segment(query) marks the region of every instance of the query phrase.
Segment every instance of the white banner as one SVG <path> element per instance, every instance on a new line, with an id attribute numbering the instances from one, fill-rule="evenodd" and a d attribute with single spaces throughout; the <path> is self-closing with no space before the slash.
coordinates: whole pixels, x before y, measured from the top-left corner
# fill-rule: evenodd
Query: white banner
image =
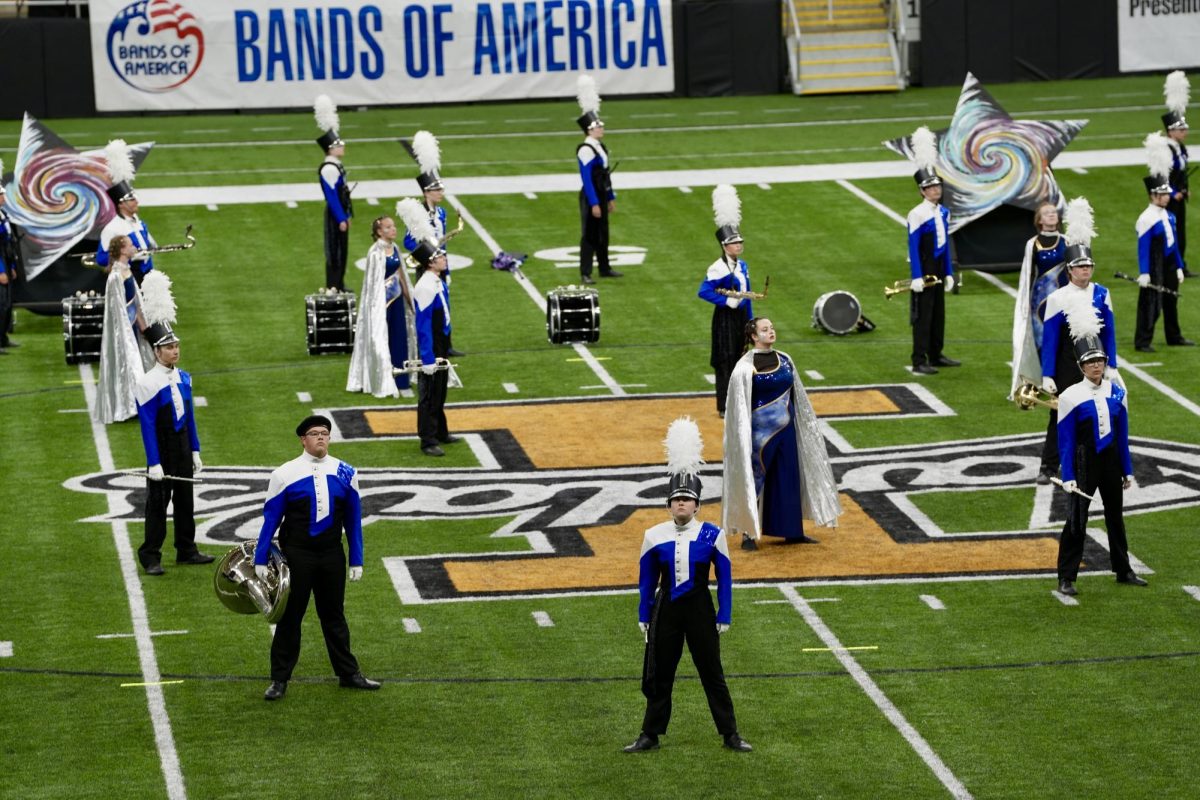
<path id="1" fill-rule="evenodd" d="M 1119 52 L 1119 71 L 1124 72 L 1183 69 L 1200 66 L 1200 0 L 1117 0 Z"/>
<path id="2" fill-rule="evenodd" d="M 383 104 L 422 104 L 490 99 L 574 96 L 577 75 L 591 73 L 602 96 L 674 91 L 671 0 L 391 0 L 335 0 L 326 3 L 296 0 L 91 0 L 90 12 L 96 106 L 98 111 L 223 109 L 307 106 L 323 92 L 341 106 Z"/>

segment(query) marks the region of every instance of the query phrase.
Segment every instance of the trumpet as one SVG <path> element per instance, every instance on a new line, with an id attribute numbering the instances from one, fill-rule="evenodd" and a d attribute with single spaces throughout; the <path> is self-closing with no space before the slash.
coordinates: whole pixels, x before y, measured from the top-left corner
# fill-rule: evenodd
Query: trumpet
<path id="1" fill-rule="evenodd" d="M 392 368 L 392 375 L 421 373 L 424 366 L 420 359 L 410 359 L 403 362 L 403 366 L 399 368 Z M 446 359 L 438 357 L 435 364 L 433 365 L 434 371 L 439 371 L 450 370 L 456 368 L 457 364 L 451 363 Z"/>
<path id="2" fill-rule="evenodd" d="M 764 287 L 761 293 L 750 291 L 739 291 L 724 289 L 715 289 L 716 293 L 725 297 L 739 299 L 761 300 L 766 299 L 769 289 L 769 276 L 765 276 Z"/>
<path id="3" fill-rule="evenodd" d="M 1022 384 L 1013 395 L 1014 403 L 1022 410 L 1030 410 L 1037 406 L 1058 410 L 1058 398 L 1042 389 L 1036 382 L 1025 376 L 1021 375 Z"/>
<path id="4" fill-rule="evenodd" d="M 894 295 L 905 292 L 911 291 L 911 280 L 897 280 L 890 286 L 885 286 L 884 291 L 885 297 L 890 300 Z M 936 276 L 930 275 L 924 275 L 923 280 L 925 287 L 929 287 L 942 284 L 942 280 Z"/>
<path id="5" fill-rule="evenodd" d="M 456 228 L 447 232 L 439 241 L 439 246 L 442 247 L 453 238 L 462 232 L 464 228 L 464 223 L 461 214 L 458 219 Z"/>
<path id="6" fill-rule="evenodd" d="M 193 225 L 187 225 L 184 236 L 188 242 L 153 247 L 139 250 L 133 255 L 133 260 L 143 260 L 147 257 L 158 253 L 175 252 L 191 249 L 195 246 L 196 240 L 192 233 Z M 95 253 L 81 253 L 73 256 L 80 259 L 83 267 L 96 268 Z"/>

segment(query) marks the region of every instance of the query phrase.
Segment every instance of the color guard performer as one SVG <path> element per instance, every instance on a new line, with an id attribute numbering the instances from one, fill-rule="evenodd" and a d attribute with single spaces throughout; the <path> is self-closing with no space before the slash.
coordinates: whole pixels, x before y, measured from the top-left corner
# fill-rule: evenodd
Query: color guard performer
<path id="1" fill-rule="evenodd" d="M 153 258 L 143 251 L 159 246 L 138 214 L 140 204 L 132 185 L 135 174 L 133 162 L 125 140 L 116 139 L 109 142 L 105 149 L 104 154 L 112 183 L 106 191 L 114 206 L 116 213 L 101 231 L 100 242 L 95 257 L 96 266 L 109 267 L 109 246 L 114 236 L 123 235 L 130 239 L 139 255 L 129 261 L 136 283 L 140 285 L 145 275 L 153 270 Z"/>
<path id="2" fill-rule="evenodd" d="M 609 215 L 615 212 L 615 193 L 612 186 L 608 151 L 603 142 L 605 127 L 598 115 L 600 100 L 593 78 L 587 75 L 580 75 L 577 82 L 577 97 L 582 114 L 576 121 L 587 137 L 577 148 L 576 154 L 582 185 L 579 195 L 581 223 L 580 263 L 581 283 L 594 284 L 592 276 L 593 257 L 598 264 L 601 277 L 620 277 L 624 274 L 611 268 L 609 261 Z"/>
<path id="3" fill-rule="evenodd" d="M 354 345 L 351 356 L 346 391 L 363 392 L 379 397 L 399 397 L 399 389 L 409 389 L 410 377 L 408 373 L 393 374 L 393 368 L 402 368 L 416 348 L 414 319 L 411 304 L 412 290 L 400 250 L 396 244 L 398 229 L 392 217 L 384 215 L 372 222 L 373 245 L 369 251 L 359 302 Z"/>
<path id="4" fill-rule="evenodd" d="M 715 391 L 718 414 L 724 418 L 730 376 L 743 351 L 745 325 L 753 317 L 751 300 L 747 298 L 726 297 L 717 290 L 750 292 L 750 279 L 747 263 L 740 258 L 744 248 L 744 241 L 739 229 L 741 218 L 740 200 L 735 187 L 728 185 L 719 185 L 713 190 L 712 200 L 716 230 L 715 235 L 722 249 L 722 256 L 709 267 L 697 293 L 700 298 L 714 305 L 711 328 L 710 364 L 715 370 Z"/>
<path id="5" fill-rule="evenodd" d="M 1151 344 L 1160 311 L 1164 321 L 1164 336 L 1169 346 L 1191 346 L 1195 343 L 1182 335 L 1178 321 L 1177 293 L 1184 280 L 1184 262 L 1179 250 L 1175 216 L 1167 208 L 1173 192 L 1168 180 L 1171 169 L 1171 149 L 1167 138 L 1156 132 L 1145 138 L 1149 175 L 1143 179 L 1149 196 L 1149 204 L 1136 221 L 1139 274 L 1137 280 L 1140 287 L 1137 310 L 1137 323 L 1134 341 L 1135 349 L 1140 352 L 1156 352 Z"/>
<path id="6" fill-rule="evenodd" d="M 1167 75 L 1164 85 L 1164 95 L 1168 112 L 1162 118 L 1172 152 L 1172 165 L 1168 180 L 1172 190 L 1171 197 L 1166 209 L 1176 217 L 1177 245 L 1181 260 L 1185 262 L 1183 269 L 1185 276 L 1190 276 L 1186 263 L 1186 214 L 1189 192 L 1188 152 L 1185 143 L 1188 132 L 1188 125 L 1185 115 L 1190 96 L 1190 83 L 1184 71 L 1175 71 Z"/>
<path id="7" fill-rule="evenodd" d="M 702 442 L 697 424 L 686 416 L 671 422 L 665 441 L 669 473 L 667 503 L 672 519 L 646 530 L 639 560 L 639 626 L 645 638 L 642 688 L 647 704 L 640 735 L 623 750 L 629 754 L 659 749 L 659 737 L 666 733 L 671 716 L 673 684 L 685 641 L 692 656 L 715 723 L 725 747 L 738 752 L 751 752 L 752 747 L 739 735 L 732 701 L 725 679 L 720 657 L 720 635 L 730 630 L 732 601 L 731 565 L 725 533 L 715 525 L 695 519 L 700 501 L 701 482 L 698 472 L 702 462 Z M 708 577 L 716 569 L 718 608 L 714 611 Z"/>
<path id="8" fill-rule="evenodd" d="M 937 374 L 937 367 L 957 367 L 962 363 L 944 355 L 945 292 L 953 290 L 955 283 L 950 248 L 949 225 L 950 212 L 940 203 L 943 191 L 942 182 L 935 169 L 937 155 L 935 135 L 923 125 L 912 135 L 912 148 L 918 169 L 914 177 L 924 200 L 910 211 L 907 218 L 909 259 L 912 279 L 911 284 L 910 318 L 913 329 L 912 371 L 917 374 Z M 940 282 L 932 283 L 934 277 Z"/>
<path id="9" fill-rule="evenodd" d="M 1104 377 L 1109 358 L 1097 333 L 1101 322 L 1094 313 L 1089 321 L 1082 319 L 1073 327 L 1074 347 L 1084 378 L 1059 395 L 1059 446 L 1062 469 L 1062 487 L 1068 494 L 1068 518 L 1061 534 L 1057 568 L 1059 593 L 1070 596 L 1078 593 L 1075 585 L 1083 552 L 1091 497 L 1098 487 L 1103 502 L 1110 563 L 1118 583 L 1144 587 L 1148 583 L 1133 571 L 1129 560 L 1127 538 L 1123 518 L 1123 491 L 1133 486 L 1134 476 L 1128 440 L 1129 430 L 1128 403 L 1125 389 Z"/>
<path id="10" fill-rule="evenodd" d="M 152 369 L 156 361 L 153 350 L 141 334 L 147 325 L 142 309 L 142 294 L 133 276 L 129 261 L 137 251 L 128 237 L 119 234 L 110 242 L 108 275 L 105 288 L 99 372 L 93 418 L 104 425 L 138 416 L 136 393 L 138 384 L 147 369 Z"/>
<path id="11" fill-rule="evenodd" d="M 346 182 L 346 170 L 342 162 L 346 143 L 341 139 L 338 131 L 340 123 L 337 107 L 327 95 L 319 95 L 314 102 L 314 114 L 317 125 L 323 134 L 315 140 L 326 156 L 318 172 L 319 182 L 326 202 L 324 231 L 325 251 L 325 281 L 327 287 L 345 291 L 344 280 L 348 251 L 348 234 L 353 214 L 350 188 Z"/>

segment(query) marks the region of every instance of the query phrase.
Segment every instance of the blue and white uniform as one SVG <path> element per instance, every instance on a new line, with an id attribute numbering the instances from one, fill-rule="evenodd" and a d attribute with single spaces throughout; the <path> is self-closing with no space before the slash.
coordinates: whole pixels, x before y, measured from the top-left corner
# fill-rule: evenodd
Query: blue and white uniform
<path id="1" fill-rule="evenodd" d="M 1090 281 L 1087 286 L 1082 288 L 1069 283 L 1053 292 L 1046 301 L 1042 337 L 1041 358 L 1042 374 L 1055 380 L 1061 392 L 1069 382 L 1078 381 L 1081 376 L 1076 366 L 1066 370 L 1067 365 L 1076 364 L 1073 344 L 1065 311 L 1072 306 L 1072 298 L 1080 293 L 1087 293 L 1103 325 L 1099 335 L 1108 356 L 1108 365 L 1114 369 L 1118 367 L 1114 317 L 1110 294 L 1106 287 Z"/>
<path id="2" fill-rule="evenodd" d="M 281 543 L 288 545 L 340 544 L 343 528 L 349 543 L 349 566 L 363 566 L 363 542 L 358 477 L 355 468 L 329 455 L 319 459 L 304 453 L 274 470 L 271 476 L 264 508 L 264 519 L 255 552 L 255 564 L 266 565 L 271 541 L 282 524 Z"/>
<path id="3" fill-rule="evenodd" d="M 447 213 L 444 207 L 439 205 L 432 208 L 426 207 L 434 234 L 434 238 L 439 242 L 445 242 L 447 227 Z M 406 230 L 403 245 L 410 252 L 416 249 L 419 243 L 412 235 L 410 231 Z M 449 260 L 447 259 L 447 268 L 442 274 L 442 280 L 448 287 L 451 282 Z M 443 250 L 446 245 L 442 244 Z"/>
<path id="4" fill-rule="evenodd" d="M 581 222 L 580 263 L 581 277 L 590 278 L 594 260 L 602 276 L 613 273 L 609 257 L 609 203 L 615 200 L 609 169 L 609 156 L 606 146 L 599 140 L 589 134 L 576 150 L 577 164 L 581 179 L 581 188 L 578 196 Z M 591 210 L 594 206 L 600 209 L 600 217 L 594 217 Z"/>
<path id="5" fill-rule="evenodd" d="M 1059 447 L 1063 481 L 1078 480 L 1074 457 L 1077 444 L 1083 443 L 1093 447 L 1097 454 L 1111 447 L 1115 449 L 1123 475 L 1132 475 L 1132 464 L 1128 441 L 1128 411 L 1126 390 L 1104 379 L 1098 385 L 1084 379 L 1059 395 L 1058 414 Z"/>
<path id="6" fill-rule="evenodd" d="M 732 598 L 731 564 L 726 539 L 719 527 L 709 523 L 701 523 L 694 518 L 686 526 L 679 526 L 668 520 L 645 531 L 639 563 L 639 622 L 651 623 L 657 585 L 661 582 L 670 602 L 676 602 L 690 593 L 701 591 L 707 593 L 710 567 L 715 568 L 718 590 L 718 610 L 715 618 L 717 623 L 731 624 Z"/>
<path id="7" fill-rule="evenodd" d="M 1151 204 L 1140 215 L 1135 225 L 1138 238 L 1137 248 L 1139 269 L 1140 274 L 1152 274 L 1152 283 L 1156 273 L 1152 250 L 1155 240 L 1161 240 L 1161 257 L 1164 267 L 1170 269 L 1183 268 L 1184 264 L 1177 246 L 1175 215 L 1166 209 Z"/>
<path id="8" fill-rule="evenodd" d="M 349 223 L 353 216 L 353 209 L 350 189 L 346 181 L 346 170 L 339 158 L 328 154 L 318 171 L 319 184 L 326 202 L 324 221 L 326 269 L 326 286 L 344 291 L 344 278 L 348 253 Z M 347 230 L 340 230 L 343 224 L 347 224 Z"/>
<path id="9" fill-rule="evenodd" d="M 750 279 L 748 266 L 744 260 L 724 255 L 709 266 L 697 292 L 699 298 L 714 305 L 711 328 L 710 364 L 715 370 L 715 394 L 718 413 L 724 414 L 730 376 L 743 351 L 745 325 L 753 316 L 751 300 L 727 297 L 718 293 L 718 289 L 742 292 L 750 291 Z"/>
<path id="10" fill-rule="evenodd" d="M 109 221 L 101 231 L 99 244 L 95 257 L 96 264 L 101 267 L 108 267 L 110 262 L 108 251 L 112 239 L 119 235 L 123 235 L 129 238 L 136 249 L 140 251 L 156 247 L 157 243 L 144 222 L 136 214 L 132 217 L 125 217 L 118 213 Z M 148 255 L 141 259 L 135 259 L 130 262 L 135 275 L 140 276 L 153 270 L 153 257 Z"/>
<path id="11" fill-rule="evenodd" d="M 915 280 L 928 276 L 934 276 L 942 280 L 941 284 L 926 287 L 920 292 L 912 292 L 910 300 L 910 320 L 913 330 L 913 345 L 911 360 L 912 366 L 935 365 L 943 360 L 945 317 L 945 283 L 947 278 L 953 275 L 949 231 L 950 213 L 943 205 L 924 200 L 909 212 L 907 219 L 908 245 L 911 278 Z"/>
<path id="12" fill-rule="evenodd" d="M 428 365 L 436 363 L 436 357 L 445 358 L 449 353 L 440 351 L 435 342 L 435 327 L 444 337 L 449 337 L 451 333 L 450 304 L 447 289 L 436 273 L 431 270 L 426 270 L 413 288 L 413 297 L 416 314 L 416 325 L 419 354 L 422 363 Z"/>
<path id="13" fill-rule="evenodd" d="M 1140 215 L 1134 227 L 1138 236 L 1137 254 L 1140 274 L 1149 276 L 1149 283 L 1177 293 L 1186 265 L 1181 253 L 1182 237 L 1177 235 L 1176 216 L 1171 212 L 1152 203 Z M 1161 312 L 1164 324 L 1164 337 L 1170 346 L 1189 343 L 1180 330 L 1177 295 L 1143 287 L 1139 293 L 1134 344 L 1141 351 L 1151 347 L 1155 326 Z"/>
<path id="14" fill-rule="evenodd" d="M 164 470 L 170 473 L 163 459 L 167 454 L 160 449 L 156 428 L 168 427 L 180 436 L 185 433 L 190 446 L 189 453 L 201 451 L 196 431 L 194 415 L 192 383 L 190 374 L 182 370 L 166 367 L 157 362 L 138 382 L 136 393 L 139 418 L 148 467 L 163 464 Z M 186 464 L 190 474 L 191 465 L 190 454 Z"/>

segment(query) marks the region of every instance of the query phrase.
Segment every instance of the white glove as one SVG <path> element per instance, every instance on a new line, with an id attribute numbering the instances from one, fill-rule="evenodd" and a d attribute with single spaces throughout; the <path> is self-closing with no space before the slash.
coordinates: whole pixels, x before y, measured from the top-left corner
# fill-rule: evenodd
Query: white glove
<path id="1" fill-rule="evenodd" d="M 1104 372 L 1104 378 L 1119 386 L 1124 387 L 1123 379 L 1116 367 L 1106 366 Z"/>
<path id="2" fill-rule="evenodd" d="M 148 479 L 155 481 L 162 481 L 164 478 L 164 471 L 160 463 L 152 466 L 148 467 L 147 474 Z"/>
<path id="3" fill-rule="evenodd" d="M 953 291 L 956 284 L 956 281 L 953 275 L 947 275 L 945 281 L 945 291 Z"/>
<path id="4" fill-rule="evenodd" d="M 716 629 L 719 635 L 726 633 L 730 628 L 730 624 L 716 623 Z"/>
<path id="5" fill-rule="evenodd" d="M 423 374 L 431 376 L 436 372 L 436 365 L 432 364 L 427 365 L 423 363 L 420 369 Z"/>
<path id="6" fill-rule="evenodd" d="M 356 582 L 361 579 L 363 572 L 363 566 L 351 566 L 349 569 L 349 573 L 348 577 L 351 582 Z"/>
<path id="7" fill-rule="evenodd" d="M 199 475 L 203 469 L 203 465 L 200 454 L 200 452 L 192 451 L 193 475 Z"/>
<path id="8" fill-rule="evenodd" d="M 923 278 L 914 278 L 911 282 L 910 287 L 912 292 L 918 294 L 924 291 L 925 286 Z"/>
<path id="9" fill-rule="evenodd" d="M 1185 278 L 1185 274 L 1183 268 L 1177 268 L 1176 273 L 1178 284 L 1181 285 L 1184 283 Z"/>
<path id="10" fill-rule="evenodd" d="M 740 305 L 741 299 L 732 297 L 726 297 L 725 302 L 726 306 L 731 309 L 736 309 Z"/>
<path id="11" fill-rule="evenodd" d="M 255 565 L 255 571 L 256 575 L 259 579 L 266 580 L 268 579 L 271 573 L 269 567 L 266 565 Z"/>
<path id="12" fill-rule="evenodd" d="M 1127 490 L 1132 488 L 1135 482 L 1133 474 L 1124 476 L 1123 489 Z"/>
<path id="13" fill-rule="evenodd" d="M 1137 279 L 1137 282 L 1140 287 L 1147 287 L 1150 283 L 1150 275 L 1147 273 L 1140 273 Z"/>
<path id="14" fill-rule="evenodd" d="M 649 623 L 643 622 L 638 622 L 639 628 L 643 634 L 648 634 L 649 627 L 650 627 Z"/>
<path id="15" fill-rule="evenodd" d="M 1042 380 L 1042 390 L 1050 394 L 1057 394 L 1057 386 L 1055 380 L 1049 376 L 1044 376 Z"/>
<path id="16" fill-rule="evenodd" d="M 1078 486 L 1077 481 L 1072 480 L 1063 482 L 1062 487 L 1063 491 L 1069 493 L 1073 493 L 1078 490 Z"/>

